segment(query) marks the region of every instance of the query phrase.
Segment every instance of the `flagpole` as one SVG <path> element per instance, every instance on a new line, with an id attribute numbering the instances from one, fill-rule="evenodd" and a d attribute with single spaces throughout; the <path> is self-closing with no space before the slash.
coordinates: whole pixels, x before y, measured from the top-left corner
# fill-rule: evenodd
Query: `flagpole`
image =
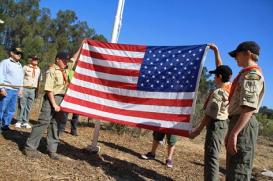
<path id="1" fill-rule="evenodd" d="M 115 18 L 113 28 L 111 40 L 111 43 L 116 43 L 118 42 L 119 34 L 121 29 L 122 21 L 122 17 L 125 1 L 126 0 L 119 0 Z M 98 119 L 95 123 L 95 128 L 94 128 L 92 144 L 87 147 L 87 149 L 93 153 L 98 153 L 100 150 L 100 148 L 97 143 L 98 143 L 99 134 L 100 128 L 100 124 L 101 124 L 99 120 Z"/>

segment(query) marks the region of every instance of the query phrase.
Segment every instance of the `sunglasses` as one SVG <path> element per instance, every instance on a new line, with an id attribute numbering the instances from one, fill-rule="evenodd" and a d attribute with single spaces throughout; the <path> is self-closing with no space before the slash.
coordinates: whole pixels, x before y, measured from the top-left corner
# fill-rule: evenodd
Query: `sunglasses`
<path id="1" fill-rule="evenodd" d="M 24 54 L 22 52 L 16 51 L 15 50 L 14 54 L 19 55 L 23 56 L 22 55 Z"/>

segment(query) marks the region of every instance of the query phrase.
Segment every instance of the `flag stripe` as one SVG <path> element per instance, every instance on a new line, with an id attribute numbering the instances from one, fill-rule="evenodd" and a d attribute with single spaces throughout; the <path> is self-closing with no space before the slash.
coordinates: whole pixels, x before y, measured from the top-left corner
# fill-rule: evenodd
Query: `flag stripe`
<path id="1" fill-rule="evenodd" d="M 145 53 L 144 52 L 132 51 L 117 50 L 105 48 L 90 46 L 88 44 L 84 44 L 83 47 L 83 49 L 88 50 L 92 52 L 94 52 L 104 54 L 118 56 L 124 57 L 139 58 L 143 58 Z"/>
<path id="2" fill-rule="evenodd" d="M 115 108 L 110 106 L 104 105 L 99 104 L 87 101 L 73 97 L 69 96 L 67 96 L 66 99 L 66 101 L 71 102 L 77 102 L 78 105 L 89 108 L 110 113 L 119 114 L 123 115 L 128 116 L 143 118 L 154 119 L 160 121 L 160 120 L 165 121 L 185 122 L 188 122 L 190 118 L 190 116 L 189 115 L 177 114 L 170 114 L 151 112 L 142 111 L 138 111 L 123 109 Z"/>
<path id="3" fill-rule="evenodd" d="M 182 107 L 187 107 L 192 106 L 192 100 L 190 99 L 180 100 L 182 99 L 176 99 L 172 100 L 166 99 L 158 99 L 152 98 L 148 99 L 146 98 L 142 98 L 130 96 L 116 95 L 118 94 L 109 93 L 95 90 L 90 87 L 91 88 L 87 88 L 73 84 L 71 84 L 69 88 L 72 90 L 76 91 L 80 90 L 85 93 L 91 95 L 106 99 L 119 101 L 120 102 L 136 104 L 153 105 L 169 106 Z"/>
<path id="4" fill-rule="evenodd" d="M 193 99 L 193 98 L 195 94 L 194 92 L 187 92 L 173 93 L 171 92 L 166 95 L 166 93 L 158 92 L 156 94 L 153 92 L 142 91 L 136 90 L 135 91 L 124 89 L 119 88 L 109 87 L 103 85 L 90 82 L 78 79 L 74 77 L 72 79 L 72 84 L 87 88 L 92 88 L 92 89 L 108 93 L 112 93 L 118 95 L 137 97 L 141 98 L 145 98 L 150 99 L 148 98 L 155 99 L 164 99 L 166 100 L 171 99 L 169 100 L 176 99 L 180 100 L 187 99 Z"/>
<path id="5" fill-rule="evenodd" d="M 111 107 L 122 109 L 133 110 L 137 111 L 141 111 L 145 110 L 147 112 L 154 112 L 170 114 L 191 114 L 192 108 L 190 107 L 176 107 L 155 105 L 149 106 L 151 105 L 141 105 L 129 103 L 118 102 L 118 100 L 116 101 L 114 101 L 102 98 L 90 95 L 80 92 L 69 89 L 66 94 L 67 95 L 73 97 L 81 97 L 83 100 L 96 103 L 99 104 L 103 106 L 107 106 L 111 105 Z"/>
<path id="6" fill-rule="evenodd" d="M 80 61 L 79 60 L 78 65 L 79 67 L 84 68 L 89 70 L 93 70 L 93 71 L 105 73 L 115 75 L 129 76 L 133 76 L 138 77 L 139 73 L 139 71 L 137 70 L 132 70 L 117 68 L 106 67 L 98 65 L 90 64 Z"/>
<path id="7" fill-rule="evenodd" d="M 77 67 L 75 72 L 79 74 L 81 74 L 90 77 L 99 78 L 105 80 L 113 81 L 121 83 L 124 83 L 137 84 L 138 78 L 138 76 L 126 76 L 116 75 L 105 73 L 99 72 L 94 70 L 90 70 L 85 68 L 83 68 L 79 66 L 80 67 Z"/>
<path id="8" fill-rule="evenodd" d="M 123 121 L 128 121 L 136 123 L 145 123 L 148 125 L 160 126 L 162 127 L 169 128 L 173 127 L 172 128 L 188 130 L 192 129 L 191 128 L 191 123 L 187 122 L 180 122 L 168 121 L 153 119 L 138 117 L 124 115 L 108 112 L 103 111 L 86 107 L 78 104 L 71 103 L 65 100 L 63 102 L 64 107 L 69 108 L 74 108 L 74 109 L 83 111 L 89 113 L 87 112 L 101 116 L 109 117 L 113 119 L 117 119 Z"/>
<path id="9" fill-rule="evenodd" d="M 66 112 L 69 112 L 77 114 L 86 116 L 88 117 L 97 119 L 107 121 L 113 122 L 130 126 L 144 128 L 144 129 L 148 129 L 159 132 L 163 132 L 165 133 L 178 135 L 188 137 L 189 135 L 189 130 L 178 129 L 159 127 L 158 125 L 154 126 L 155 125 L 150 125 L 138 123 L 131 122 L 120 120 L 114 119 L 109 117 L 101 116 L 100 116 L 96 114 L 90 114 L 89 112 L 79 111 L 77 111 L 82 109 L 79 109 L 75 110 L 75 108 L 71 107 L 73 108 L 62 107 L 62 110 Z"/>
<path id="10" fill-rule="evenodd" d="M 115 81 L 110 80 L 106 80 L 98 78 L 85 75 L 77 73 L 78 72 L 75 72 L 74 77 L 78 79 L 94 83 L 102 85 L 105 85 L 109 87 L 123 88 L 124 89 L 135 90 L 137 86 L 136 84 L 132 83 L 127 83 Z M 77 68 L 78 70 L 78 67 Z"/>
<path id="11" fill-rule="evenodd" d="M 93 58 L 104 60 L 120 62 L 132 63 L 136 63 L 141 64 L 143 60 L 142 58 L 135 58 L 127 57 L 117 56 L 105 54 L 93 52 L 88 50 L 82 49 L 82 50 L 81 54 L 87 56 L 89 56 Z"/>
<path id="12" fill-rule="evenodd" d="M 123 45 L 119 44 L 111 43 L 107 43 L 96 41 L 88 40 L 90 41 L 86 41 L 87 44 L 93 46 L 97 47 L 110 49 L 117 50 L 131 51 L 140 52 L 145 52 L 146 50 L 146 46 L 138 45 L 131 45 L 121 44 Z"/>
<path id="13" fill-rule="evenodd" d="M 124 62 L 117 62 L 104 60 L 88 57 L 89 56 L 80 55 L 79 61 L 87 63 L 93 65 L 93 64 L 111 68 L 112 67 L 123 69 L 136 70 L 140 70 L 140 68 L 141 64 L 128 63 Z"/>

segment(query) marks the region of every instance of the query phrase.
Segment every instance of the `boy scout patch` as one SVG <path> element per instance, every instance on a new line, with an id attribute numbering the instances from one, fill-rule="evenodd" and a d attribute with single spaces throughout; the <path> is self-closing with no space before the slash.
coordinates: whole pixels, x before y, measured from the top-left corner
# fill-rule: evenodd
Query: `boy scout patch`
<path id="1" fill-rule="evenodd" d="M 243 77 L 247 80 L 260 80 L 261 78 L 262 77 L 254 73 L 250 73 L 248 74 L 247 74 Z"/>

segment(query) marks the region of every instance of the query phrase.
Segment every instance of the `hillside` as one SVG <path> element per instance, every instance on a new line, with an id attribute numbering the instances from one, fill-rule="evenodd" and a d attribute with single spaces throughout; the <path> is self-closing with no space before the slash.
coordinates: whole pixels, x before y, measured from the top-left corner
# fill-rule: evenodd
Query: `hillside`
<path id="1" fill-rule="evenodd" d="M 91 143 L 93 127 L 84 120 L 79 127 L 79 137 L 74 137 L 69 134 L 62 135 L 60 145 L 58 151 L 64 158 L 60 161 L 56 161 L 52 160 L 45 154 L 39 159 L 30 159 L 22 154 L 22 149 L 30 130 L 22 129 L 15 129 L 12 125 L 12 131 L 4 134 L 0 137 L 0 169 L 1 171 L 0 180 L 95 180 L 193 180 L 202 180 L 203 174 L 203 146 L 204 134 L 194 141 L 185 138 L 181 138 L 177 145 L 174 157 L 174 169 L 167 169 L 164 164 L 166 149 L 166 145 L 161 145 L 158 151 L 156 160 L 150 161 L 143 160 L 139 158 L 140 154 L 146 152 L 150 149 L 151 139 L 150 135 L 143 136 L 139 138 L 135 137 L 131 134 L 118 135 L 116 132 L 101 129 L 99 143 L 101 147 L 101 152 L 97 155 L 89 153 L 85 148 Z M 264 169 L 268 169 L 273 170 L 273 144 L 270 140 L 259 136 L 258 145 L 254 167 L 254 174 L 255 180 L 267 180 L 259 173 Z M 224 148 L 221 157 L 221 180 L 224 180 L 223 174 L 225 170 L 224 161 L 225 163 Z M 45 140 L 43 137 L 41 147 L 38 149 L 43 153 L 46 153 Z"/>

